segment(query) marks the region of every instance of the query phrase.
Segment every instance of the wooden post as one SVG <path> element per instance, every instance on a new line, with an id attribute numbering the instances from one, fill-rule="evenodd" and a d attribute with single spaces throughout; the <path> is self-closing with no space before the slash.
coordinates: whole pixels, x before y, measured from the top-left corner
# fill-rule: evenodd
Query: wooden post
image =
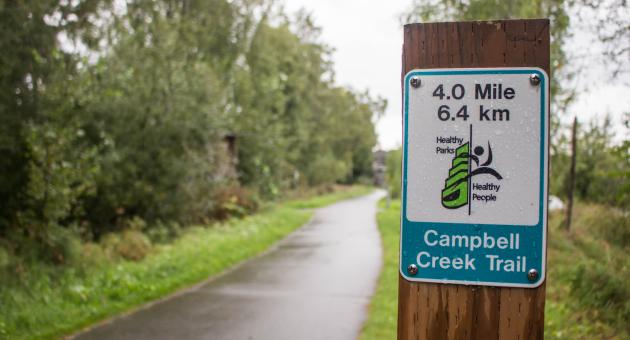
<path id="1" fill-rule="evenodd" d="M 568 195 L 567 205 L 565 226 L 566 230 L 570 230 L 572 219 L 573 199 L 574 193 L 576 164 L 577 138 L 576 136 L 577 132 L 577 117 L 575 117 L 572 128 L 571 147 L 571 160 L 569 174 L 569 179 L 567 197 Z"/>
<path id="2" fill-rule="evenodd" d="M 415 339 L 477 339 L 481 340 L 504 339 L 543 339 L 544 321 L 545 283 L 536 288 L 509 288 L 430 283 L 413 283 L 399 277 L 398 340 Z M 411 70 L 425 68 L 542 67 L 549 75 L 549 19 L 531 20 L 505 20 L 489 22 L 461 22 L 414 24 L 404 25 L 404 35 L 402 77 Z"/>

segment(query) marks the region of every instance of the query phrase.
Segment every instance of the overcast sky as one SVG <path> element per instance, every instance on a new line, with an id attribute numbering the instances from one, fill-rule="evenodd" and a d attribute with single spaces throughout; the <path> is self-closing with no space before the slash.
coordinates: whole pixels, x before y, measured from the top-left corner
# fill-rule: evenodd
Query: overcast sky
<path id="1" fill-rule="evenodd" d="M 380 146 L 386 150 L 399 146 L 401 142 L 401 96 L 400 85 L 402 38 L 402 28 L 397 17 L 410 6 L 411 0 L 366 1 L 362 0 L 285 0 L 285 8 L 290 14 L 304 7 L 313 15 L 316 24 L 322 28 L 322 41 L 335 48 L 333 59 L 335 63 L 336 80 L 338 84 L 349 86 L 357 90 L 368 90 L 374 95 L 379 95 L 387 99 L 389 104 L 385 116 L 377 123 L 377 130 Z M 606 79 L 604 70 L 586 60 L 581 62 L 580 67 L 593 68 L 592 74 L 582 74 L 577 80 L 579 87 L 584 91 L 570 110 L 573 114 L 577 114 L 581 121 L 603 116 L 606 112 L 610 112 L 616 126 L 617 140 L 629 137 L 628 132 L 621 124 L 623 112 L 630 112 L 630 80 L 628 76 L 614 84 Z M 572 52 L 582 53 L 587 50 L 597 54 L 596 48 L 586 32 L 576 30 L 571 43 Z"/>

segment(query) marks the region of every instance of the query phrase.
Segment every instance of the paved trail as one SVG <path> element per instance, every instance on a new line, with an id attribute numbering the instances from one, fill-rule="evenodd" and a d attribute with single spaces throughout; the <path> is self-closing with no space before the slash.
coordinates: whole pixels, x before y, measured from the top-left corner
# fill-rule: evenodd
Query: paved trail
<path id="1" fill-rule="evenodd" d="M 376 203 L 383 193 L 376 192 L 366 196 L 341 202 L 318 210 L 312 221 L 282 241 L 271 251 L 200 287 L 108 323 L 80 335 L 78 339 L 177 339 L 262 340 L 356 339 L 366 315 L 369 300 L 375 288 L 381 262 L 381 247 L 375 219 Z"/>

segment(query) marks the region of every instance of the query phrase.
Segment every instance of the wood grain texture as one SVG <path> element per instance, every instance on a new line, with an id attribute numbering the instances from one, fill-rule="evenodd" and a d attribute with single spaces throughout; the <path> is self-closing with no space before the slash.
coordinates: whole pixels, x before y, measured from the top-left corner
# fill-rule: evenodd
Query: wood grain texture
<path id="1" fill-rule="evenodd" d="M 477 339 L 481 340 L 508 339 L 522 340 L 543 339 L 544 321 L 545 283 L 535 289 L 474 286 L 428 283 L 412 283 L 399 276 L 398 340 Z M 441 68 L 527 67 L 540 67 L 550 74 L 549 63 L 549 21 L 545 19 L 530 20 L 507 20 L 488 22 L 464 22 L 409 24 L 404 27 L 404 39 L 401 80 L 412 69 Z"/>

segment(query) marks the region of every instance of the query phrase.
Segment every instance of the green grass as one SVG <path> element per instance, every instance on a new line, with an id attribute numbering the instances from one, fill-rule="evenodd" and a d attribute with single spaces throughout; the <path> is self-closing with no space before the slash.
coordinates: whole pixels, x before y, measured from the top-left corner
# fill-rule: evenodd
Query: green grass
<path id="1" fill-rule="evenodd" d="M 615 209 L 593 204 L 577 204 L 572 229 L 569 233 L 560 227 L 564 217 L 559 213 L 551 213 L 549 221 L 547 291 L 545 326 L 545 339 L 630 339 L 630 258 L 628 254 L 629 216 Z M 363 340 L 383 340 L 396 338 L 400 201 L 393 201 L 388 209 L 381 200 L 377 224 L 383 240 L 384 252 L 384 268 L 370 306 L 368 319 L 365 324 L 361 336 Z"/>
<path id="2" fill-rule="evenodd" d="M 139 262 L 122 261 L 97 267 L 91 270 L 77 270 L 72 268 L 58 269 L 54 276 L 49 276 L 50 268 L 30 268 L 29 280 L 13 286 L 0 285 L 0 338 L 55 338 L 75 331 L 100 320 L 110 317 L 204 280 L 264 251 L 270 246 L 309 220 L 313 212 L 302 208 L 315 208 L 343 199 L 368 193 L 371 189 L 367 187 L 354 187 L 348 190 L 313 198 L 289 201 L 269 207 L 264 212 L 241 219 L 204 227 L 198 226 L 187 229 L 183 236 L 169 244 L 156 247 L 147 258 Z"/>
<path id="3" fill-rule="evenodd" d="M 616 231 L 625 230 L 625 234 L 630 233 L 630 216 L 622 214 L 614 209 L 592 204 L 577 204 L 574 214 L 572 229 L 569 233 L 561 227 L 564 216 L 559 213 L 551 213 L 549 219 L 548 268 L 545 335 L 547 339 L 630 339 L 630 272 L 630 261 L 628 245 L 619 244 Z"/>
<path id="4" fill-rule="evenodd" d="M 391 201 L 390 206 L 386 207 L 386 200 L 379 201 L 379 212 L 377 216 L 378 227 L 381 234 L 381 238 L 383 247 L 383 269 L 379 279 L 377 289 L 370 304 L 368 320 L 364 325 L 360 339 L 372 339 L 379 340 L 396 339 L 398 284 L 399 240 L 400 216 L 400 200 L 395 200 Z"/>

